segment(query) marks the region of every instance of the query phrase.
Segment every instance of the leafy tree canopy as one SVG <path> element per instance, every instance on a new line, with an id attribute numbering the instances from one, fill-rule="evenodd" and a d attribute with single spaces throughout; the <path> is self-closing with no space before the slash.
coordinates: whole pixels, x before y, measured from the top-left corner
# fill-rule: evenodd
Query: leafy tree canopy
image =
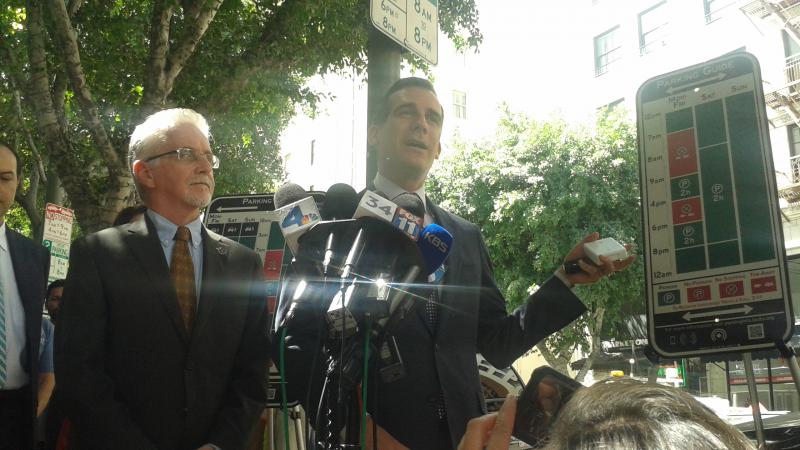
<path id="1" fill-rule="evenodd" d="M 483 142 L 457 143 L 455 152 L 442 161 L 430 178 L 429 187 L 432 196 L 450 210 L 479 225 L 486 239 L 495 268 L 495 275 L 511 309 L 518 306 L 554 272 L 570 249 L 585 236 L 594 231 L 622 242 L 640 244 L 641 223 L 635 129 L 622 115 L 602 112 L 592 126 L 573 126 L 561 120 L 537 121 L 505 109 L 495 137 Z M 574 324 L 547 340 L 546 345 L 539 347 L 554 366 L 563 368 L 576 349 L 589 350 L 591 341 L 603 334 L 617 334 L 629 315 L 645 311 L 641 262 L 637 260 L 630 268 L 592 286 L 576 288 L 578 294 L 591 311 Z"/>
<path id="2" fill-rule="evenodd" d="M 45 200 L 73 206 L 82 228 L 88 232 L 107 226 L 121 207 L 135 200 L 126 160 L 127 140 L 134 126 L 150 113 L 170 106 L 193 107 L 209 119 L 214 137 L 213 147 L 224 163 L 217 175 L 217 194 L 271 191 L 284 174 L 279 149 L 279 136 L 299 104 L 312 107 L 321 94 L 305 87 L 306 79 L 314 74 L 355 72 L 365 76 L 369 10 L 369 0 L 1 0 L 0 5 L 0 118 L 0 139 L 12 143 L 21 154 L 25 169 L 18 199 L 35 231 L 41 227 L 41 210 Z M 474 0 L 439 0 L 441 29 L 461 48 L 476 47 L 481 40 Z"/>

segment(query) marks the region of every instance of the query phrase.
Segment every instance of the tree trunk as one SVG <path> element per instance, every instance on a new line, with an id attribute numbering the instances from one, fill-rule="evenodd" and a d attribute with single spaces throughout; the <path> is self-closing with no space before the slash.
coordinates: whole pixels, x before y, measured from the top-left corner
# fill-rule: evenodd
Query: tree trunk
<path id="1" fill-rule="evenodd" d="M 594 312 L 593 329 L 590 330 L 591 336 L 591 350 L 584 363 L 584 364 L 576 375 L 575 380 L 582 382 L 588 372 L 592 367 L 594 360 L 601 354 L 602 350 L 601 332 L 603 325 L 604 314 L 606 309 L 602 307 L 598 307 Z"/>
<path id="2" fill-rule="evenodd" d="M 536 345 L 536 347 L 542 355 L 550 367 L 551 367 L 566 375 L 569 374 L 569 360 L 564 358 L 558 357 L 546 347 L 545 340 Z"/>

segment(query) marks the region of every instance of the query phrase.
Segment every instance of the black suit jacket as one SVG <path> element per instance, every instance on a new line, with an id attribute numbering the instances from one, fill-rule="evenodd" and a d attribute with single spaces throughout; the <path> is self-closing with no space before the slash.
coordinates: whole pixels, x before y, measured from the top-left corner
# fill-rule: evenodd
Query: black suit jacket
<path id="1" fill-rule="evenodd" d="M 25 368 L 29 376 L 31 393 L 29 405 L 31 425 L 34 423 L 37 399 L 39 349 L 43 308 L 49 272 L 50 256 L 48 250 L 6 226 L 6 233 L 14 274 L 25 315 L 25 329 L 26 341 L 24 358 Z M 30 442 L 32 448 L 34 440 L 33 426 L 31 426 Z"/>
<path id="2" fill-rule="evenodd" d="M 261 282 L 262 266 L 257 253 L 203 228 L 204 271 L 196 319 L 191 335 L 185 331 L 164 254 L 153 226 L 146 217 L 134 223 L 100 231 L 74 243 L 56 335 L 56 376 L 67 415 L 75 425 L 81 449 L 193 450 L 209 442 L 227 450 L 242 449 L 266 402 L 265 375 L 268 359 L 265 296 Z"/>
<path id="3" fill-rule="evenodd" d="M 507 313 L 504 299 L 494 281 L 490 259 L 478 227 L 440 208 L 428 199 L 428 208 L 435 221 L 451 233 L 454 239 L 439 299 L 441 303 L 437 329 L 429 329 L 422 305 L 417 305 L 403 322 L 395 335 L 406 370 L 405 378 L 390 384 L 378 383 L 376 388 L 370 377 L 370 398 L 377 399 L 378 407 L 369 407 L 378 424 L 411 449 L 436 449 L 440 427 L 436 412 L 439 397 L 443 395 L 452 447 L 456 447 L 470 419 L 484 414 L 486 410 L 479 379 L 476 357 L 478 351 L 496 367 L 506 367 L 541 340 L 572 322 L 585 311 L 585 306 L 560 280 L 551 278 L 518 309 L 511 316 Z M 299 320 L 289 321 L 286 341 L 287 375 L 290 391 L 302 401 L 309 381 L 308 371 L 310 354 L 316 346 L 316 324 L 306 316 L 296 316 Z M 317 396 L 312 395 L 312 405 L 305 405 L 313 412 Z M 314 391 L 321 376 L 315 374 Z"/>

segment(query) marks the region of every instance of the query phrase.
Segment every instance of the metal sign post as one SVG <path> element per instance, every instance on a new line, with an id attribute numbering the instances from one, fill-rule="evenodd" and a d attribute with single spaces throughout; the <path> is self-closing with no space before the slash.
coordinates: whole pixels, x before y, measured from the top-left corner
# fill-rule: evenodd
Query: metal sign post
<path id="1" fill-rule="evenodd" d="M 744 352 L 742 355 L 747 381 L 752 413 L 754 421 L 754 427 L 759 448 L 765 448 L 765 440 L 763 424 L 761 415 L 760 406 L 752 361 L 752 356 L 750 352 Z"/>
<path id="2" fill-rule="evenodd" d="M 705 354 L 775 348 L 775 342 L 786 341 L 792 335 L 793 319 L 776 185 L 758 61 L 751 54 L 736 53 L 650 79 L 637 92 L 637 114 L 644 235 L 644 248 L 649 340 L 655 350 L 665 357 L 687 357 Z"/>

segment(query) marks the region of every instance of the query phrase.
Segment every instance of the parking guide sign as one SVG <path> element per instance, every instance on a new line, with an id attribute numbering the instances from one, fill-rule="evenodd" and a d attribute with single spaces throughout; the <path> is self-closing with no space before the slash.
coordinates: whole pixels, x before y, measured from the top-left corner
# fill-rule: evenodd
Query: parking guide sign
<path id="1" fill-rule="evenodd" d="M 284 258 L 290 256 L 284 252 L 285 241 L 279 226 L 279 218 L 275 210 L 273 194 L 256 194 L 254 195 L 230 196 L 220 197 L 213 199 L 208 208 L 204 218 L 204 223 L 208 229 L 237 242 L 255 251 L 259 254 L 262 259 L 267 290 L 266 295 L 270 312 L 274 312 L 278 295 L 282 270 L 285 263 Z"/>
<path id="2" fill-rule="evenodd" d="M 773 348 L 778 340 L 786 341 L 790 337 L 793 320 L 777 194 L 758 62 L 751 54 L 738 53 L 653 78 L 643 84 L 637 94 L 637 114 L 644 235 L 645 272 L 648 313 L 649 341 L 660 355 L 672 357 Z"/>
<path id="3" fill-rule="evenodd" d="M 372 24 L 380 31 L 403 47 L 413 52 L 431 64 L 436 65 L 438 61 L 438 34 L 439 30 L 438 7 L 438 0 L 370 0 L 370 15 Z"/>

